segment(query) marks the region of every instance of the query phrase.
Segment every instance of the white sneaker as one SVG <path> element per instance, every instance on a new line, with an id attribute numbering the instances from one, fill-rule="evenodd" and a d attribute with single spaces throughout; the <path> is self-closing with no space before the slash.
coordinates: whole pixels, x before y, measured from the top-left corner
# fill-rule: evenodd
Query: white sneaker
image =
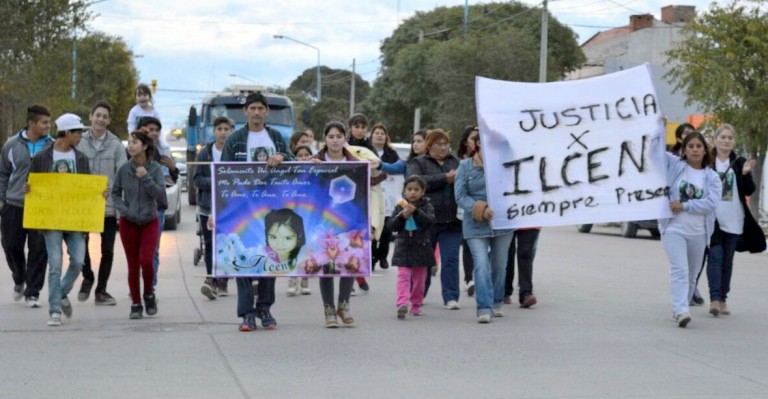
<path id="1" fill-rule="evenodd" d="M 478 323 L 482 324 L 486 324 L 491 322 L 491 318 L 492 318 L 491 314 L 486 314 L 488 313 L 478 316 Z"/>
<path id="2" fill-rule="evenodd" d="M 502 309 L 498 309 L 494 308 L 493 311 L 493 317 L 503 317 L 504 315 Z"/>
<path id="3" fill-rule="evenodd" d="M 447 302 L 444 307 L 447 309 L 452 310 L 456 310 L 460 309 L 458 302 L 454 300 L 451 300 Z"/>
<path id="4" fill-rule="evenodd" d="M 61 317 L 61 313 L 53 312 L 55 313 L 51 313 L 47 323 L 48 326 L 61 326 L 62 324 Z"/>
<path id="5" fill-rule="evenodd" d="M 25 301 L 28 307 L 33 308 L 40 308 L 41 306 L 39 300 L 39 298 L 35 296 L 25 297 Z"/>
<path id="6" fill-rule="evenodd" d="M 287 292 L 286 291 L 287 296 L 292 297 L 298 295 L 299 290 L 298 287 L 298 279 L 294 277 L 293 277 L 289 279 L 289 283 L 288 287 Z"/>
<path id="7" fill-rule="evenodd" d="M 300 293 L 303 295 L 310 295 L 312 292 L 310 288 L 308 286 L 308 278 L 302 278 L 300 284 Z"/>

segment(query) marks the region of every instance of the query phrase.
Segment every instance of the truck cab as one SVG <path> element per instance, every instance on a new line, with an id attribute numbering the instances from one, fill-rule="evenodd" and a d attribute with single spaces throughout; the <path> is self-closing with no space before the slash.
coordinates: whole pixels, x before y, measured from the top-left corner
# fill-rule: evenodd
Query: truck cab
<path id="1" fill-rule="evenodd" d="M 269 110 L 266 122 L 267 125 L 279 131 L 287 144 L 295 129 L 295 121 L 293 105 L 291 100 L 285 96 L 266 92 L 265 86 L 246 85 L 248 86 L 233 86 L 219 93 L 214 94 L 204 99 L 198 111 L 193 105 L 190 109 L 187 131 L 187 158 L 188 162 L 194 162 L 197 154 L 206 144 L 214 141 L 213 130 L 213 121 L 220 116 L 225 116 L 234 121 L 236 130 L 241 128 L 247 124 L 247 119 L 244 113 L 244 106 L 246 98 L 250 93 L 261 91 L 267 99 Z M 192 164 L 187 178 L 189 205 L 196 205 L 196 192 L 193 181 L 194 166 Z"/>

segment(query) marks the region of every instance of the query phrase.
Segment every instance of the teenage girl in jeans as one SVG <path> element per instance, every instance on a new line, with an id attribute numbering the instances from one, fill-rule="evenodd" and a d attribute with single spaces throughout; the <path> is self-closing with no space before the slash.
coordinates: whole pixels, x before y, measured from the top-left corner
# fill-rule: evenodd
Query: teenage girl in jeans
<path id="1" fill-rule="evenodd" d="M 133 131 L 128 139 L 128 151 L 131 157 L 130 161 L 122 165 L 116 174 L 111 196 L 116 209 L 120 215 L 119 229 L 128 264 L 128 281 L 132 302 L 130 319 L 139 319 L 143 317 L 143 309 L 140 294 L 140 271 L 144 281 L 144 293 L 143 297 L 147 315 L 153 315 L 157 313 L 156 299 L 153 290 L 153 282 L 154 274 L 153 259 L 159 236 L 157 209 L 167 207 L 164 178 L 160 164 L 151 160 L 155 150 L 152 140 L 144 131 Z"/>

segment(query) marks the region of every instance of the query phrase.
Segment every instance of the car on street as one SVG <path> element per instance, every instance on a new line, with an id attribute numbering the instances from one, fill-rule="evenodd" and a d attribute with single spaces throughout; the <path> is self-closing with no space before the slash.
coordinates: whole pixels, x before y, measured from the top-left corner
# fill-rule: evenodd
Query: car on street
<path id="1" fill-rule="evenodd" d="M 648 230 L 653 238 L 660 238 L 660 233 L 658 229 L 658 225 L 657 220 L 644 220 L 640 221 L 629 221 L 618 223 L 608 223 L 604 226 L 613 227 L 620 227 L 621 235 L 626 238 L 636 238 L 638 230 Z M 582 224 L 577 226 L 577 230 L 582 233 L 590 233 L 594 224 Z"/>
<path id="2" fill-rule="evenodd" d="M 171 154 L 174 161 L 176 165 L 179 170 L 179 179 L 181 186 L 181 191 L 186 192 L 188 187 L 187 182 L 188 176 L 187 172 L 186 147 L 171 147 Z"/>

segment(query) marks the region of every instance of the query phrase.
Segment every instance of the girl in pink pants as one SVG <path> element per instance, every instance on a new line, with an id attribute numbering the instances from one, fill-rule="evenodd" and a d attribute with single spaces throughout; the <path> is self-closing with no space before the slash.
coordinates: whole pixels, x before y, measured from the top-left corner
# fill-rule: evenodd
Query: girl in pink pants
<path id="1" fill-rule="evenodd" d="M 403 193 L 404 199 L 400 199 L 387 225 L 391 232 L 397 232 L 392 264 L 398 267 L 397 288 L 397 315 L 398 319 L 404 319 L 408 311 L 408 302 L 411 302 L 411 314 L 417 316 L 421 314 L 420 310 L 424 295 L 425 282 L 430 268 L 436 264 L 430 241 L 430 228 L 434 222 L 434 210 L 427 197 L 423 197 L 426 187 L 425 180 L 415 175 L 405 179 Z"/>

